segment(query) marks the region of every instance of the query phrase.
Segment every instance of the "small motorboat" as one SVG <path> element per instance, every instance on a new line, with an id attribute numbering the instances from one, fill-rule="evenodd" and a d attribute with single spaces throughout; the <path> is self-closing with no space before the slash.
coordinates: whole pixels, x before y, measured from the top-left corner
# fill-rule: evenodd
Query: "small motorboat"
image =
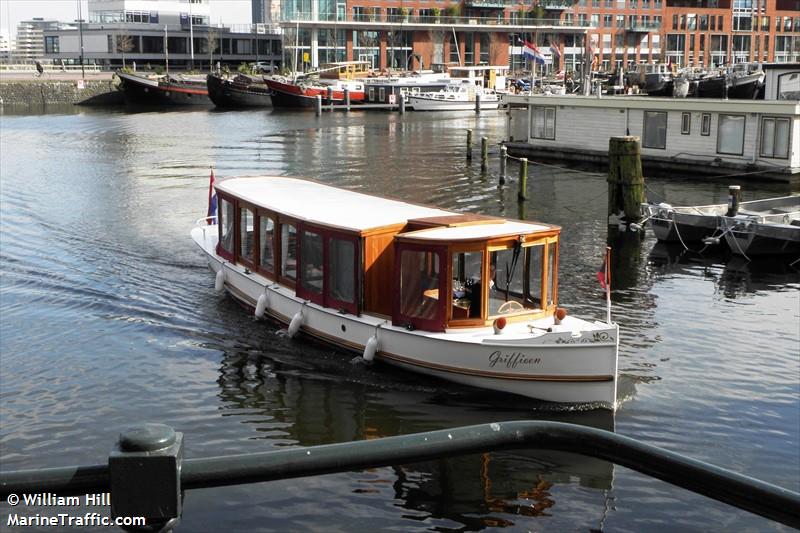
<path id="1" fill-rule="evenodd" d="M 480 110 L 487 110 L 498 109 L 500 102 L 500 95 L 493 90 L 487 89 L 468 83 L 454 83 L 439 91 L 423 92 L 416 94 L 408 94 L 408 105 L 416 111 L 456 111 L 475 110 L 477 99 L 480 99 Z"/>

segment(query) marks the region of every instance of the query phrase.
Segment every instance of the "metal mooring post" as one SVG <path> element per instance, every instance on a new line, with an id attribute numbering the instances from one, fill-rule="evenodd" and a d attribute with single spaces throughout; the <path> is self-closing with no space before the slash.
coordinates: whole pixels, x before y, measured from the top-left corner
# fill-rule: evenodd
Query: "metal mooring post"
<path id="1" fill-rule="evenodd" d="M 466 147 L 467 151 L 466 152 L 466 156 L 467 160 L 472 160 L 472 131 L 471 129 L 467 129 Z"/>
<path id="2" fill-rule="evenodd" d="M 507 147 L 503 145 L 500 149 L 500 169 L 499 184 L 504 184 L 506 180 L 506 176 L 507 158 L 508 158 L 507 151 Z"/>
<path id="3" fill-rule="evenodd" d="M 317 117 L 321 116 L 322 112 L 322 98 L 321 94 L 317 94 L 316 96 L 315 107 L 315 113 Z"/>
<path id="4" fill-rule="evenodd" d="M 481 94 L 478 90 L 475 95 L 475 112 L 476 114 L 480 114 L 481 110 Z"/>
<path id="5" fill-rule="evenodd" d="M 183 434 L 166 425 L 148 423 L 141 426 L 128 429 L 121 433 L 119 440 L 110 454 L 108 459 L 112 517 L 144 517 L 147 525 L 143 530 L 152 531 L 170 531 L 178 524 L 182 512 L 181 471 L 183 456 Z"/>
<path id="6" fill-rule="evenodd" d="M 527 200 L 527 187 L 528 165 L 528 159 L 524 157 L 520 159 L 519 177 L 518 200 L 520 202 Z"/>
<path id="7" fill-rule="evenodd" d="M 481 137 L 481 166 L 482 170 L 486 170 L 488 166 L 488 137 Z"/>

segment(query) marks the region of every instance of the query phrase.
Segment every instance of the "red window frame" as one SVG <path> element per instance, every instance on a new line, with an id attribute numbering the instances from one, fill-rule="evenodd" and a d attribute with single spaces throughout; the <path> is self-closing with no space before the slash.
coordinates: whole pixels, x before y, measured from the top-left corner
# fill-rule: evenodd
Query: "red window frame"
<path id="1" fill-rule="evenodd" d="M 236 261 L 253 270 L 257 270 L 257 265 L 259 261 L 259 228 L 258 211 L 256 206 L 240 200 L 238 200 L 234 208 L 235 218 L 235 233 L 234 246 Z M 241 213 L 242 209 L 247 209 L 252 213 L 254 226 L 253 231 L 253 249 L 252 253 L 253 257 L 252 261 L 247 259 L 242 255 L 241 242 L 242 233 L 241 222 Z"/>
<path id="2" fill-rule="evenodd" d="M 256 270 L 269 279 L 273 280 L 277 279 L 279 263 L 278 251 L 279 231 L 278 218 L 276 213 L 259 208 L 256 209 L 256 221 L 258 237 L 256 243 L 257 247 L 255 251 L 255 256 L 257 260 Z M 261 246 L 262 238 L 260 222 L 264 218 L 270 218 L 273 222 L 273 237 L 272 241 L 273 251 L 273 263 L 272 270 L 267 269 L 261 262 Z"/>
<path id="3" fill-rule="evenodd" d="M 443 245 L 427 245 L 395 242 L 395 249 L 394 267 L 395 277 L 393 289 L 396 296 L 393 300 L 393 306 L 392 323 L 397 326 L 411 326 L 416 329 L 438 332 L 445 330 L 448 294 L 447 264 L 448 247 Z M 401 310 L 400 286 L 401 280 L 401 258 L 404 251 L 418 251 L 434 253 L 439 257 L 439 282 L 438 286 L 439 296 L 436 308 L 436 316 L 432 319 L 424 319 L 402 315 Z"/>
<path id="4" fill-rule="evenodd" d="M 234 197 L 229 196 L 223 193 L 218 192 L 218 243 L 216 247 L 216 254 L 229 261 L 235 261 L 237 233 L 238 224 L 236 218 L 238 215 L 238 200 Z M 233 250 L 230 252 L 221 247 L 222 237 L 222 229 L 224 220 L 222 206 L 223 199 L 233 205 L 234 220 L 233 223 L 234 241 Z"/>
<path id="5" fill-rule="evenodd" d="M 297 276 L 296 295 L 322 306 L 346 311 L 355 315 L 359 315 L 360 305 L 360 282 L 361 258 L 360 235 L 348 233 L 310 224 L 297 222 L 296 226 L 297 230 Z M 329 258 L 329 238 L 332 238 L 353 242 L 354 248 L 354 261 L 353 270 L 354 302 L 346 302 L 338 300 L 330 296 L 330 289 L 328 280 Z M 323 288 L 320 294 L 304 289 L 302 277 L 303 273 L 302 243 L 303 235 L 307 231 L 320 235 L 323 245 Z"/>

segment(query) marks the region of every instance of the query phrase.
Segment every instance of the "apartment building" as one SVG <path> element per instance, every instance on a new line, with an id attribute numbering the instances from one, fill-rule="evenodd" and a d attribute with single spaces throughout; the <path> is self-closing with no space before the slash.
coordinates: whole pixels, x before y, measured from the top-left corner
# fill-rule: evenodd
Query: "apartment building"
<path id="1" fill-rule="evenodd" d="M 242 62 L 265 61 L 277 67 L 281 60 L 281 38 L 264 25 L 210 26 L 210 0 L 89 0 L 87 20 L 44 32 L 42 52 L 39 56 L 57 63 L 78 64 L 83 54 L 84 64 L 96 64 L 115 69 L 135 62 L 141 66 L 165 65 L 166 61 L 175 69 L 206 69 L 217 62 L 236 65 Z"/>
<path id="2" fill-rule="evenodd" d="M 532 4 L 523 4 L 513 0 L 463 0 L 459 2 L 440 0 L 284 0 L 281 5 L 280 23 L 284 31 L 284 63 L 302 68 L 335 61 L 352 60 L 369 60 L 375 69 L 426 67 L 433 64 L 507 64 L 513 68 L 529 67 L 522 55 L 522 40 L 534 41 L 549 57 L 545 70 L 580 71 L 584 68 L 609 71 L 639 63 L 670 61 L 677 65 L 709 66 L 743 62 L 766 61 L 785 62 L 800 61 L 800 0 L 534 0 Z"/>
<path id="3" fill-rule="evenodd" d="M 59 22 L 55 20 L 46 20 L 43 18 L 32 18 L 34 19 L 18 22 L 14 48 L 13 61 L 22 63 L 29 62 L 29 63 L 42 58 L 44 51 L 44 32 L 47 30 L 54 30 L 59 28 Z"/>

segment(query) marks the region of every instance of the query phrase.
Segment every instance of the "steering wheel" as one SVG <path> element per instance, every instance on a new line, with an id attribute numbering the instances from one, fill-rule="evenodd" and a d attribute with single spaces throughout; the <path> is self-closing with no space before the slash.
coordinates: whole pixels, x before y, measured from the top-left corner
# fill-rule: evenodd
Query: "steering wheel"
<path id="1" fill-rule="evenodd" d="M 509 300 L 500 306 L 497 311 L 498 314 L 508 314 L 512 313 L 516 311 L 524 310 L 524 306 L 518 302 L 514 300 Z"/>

